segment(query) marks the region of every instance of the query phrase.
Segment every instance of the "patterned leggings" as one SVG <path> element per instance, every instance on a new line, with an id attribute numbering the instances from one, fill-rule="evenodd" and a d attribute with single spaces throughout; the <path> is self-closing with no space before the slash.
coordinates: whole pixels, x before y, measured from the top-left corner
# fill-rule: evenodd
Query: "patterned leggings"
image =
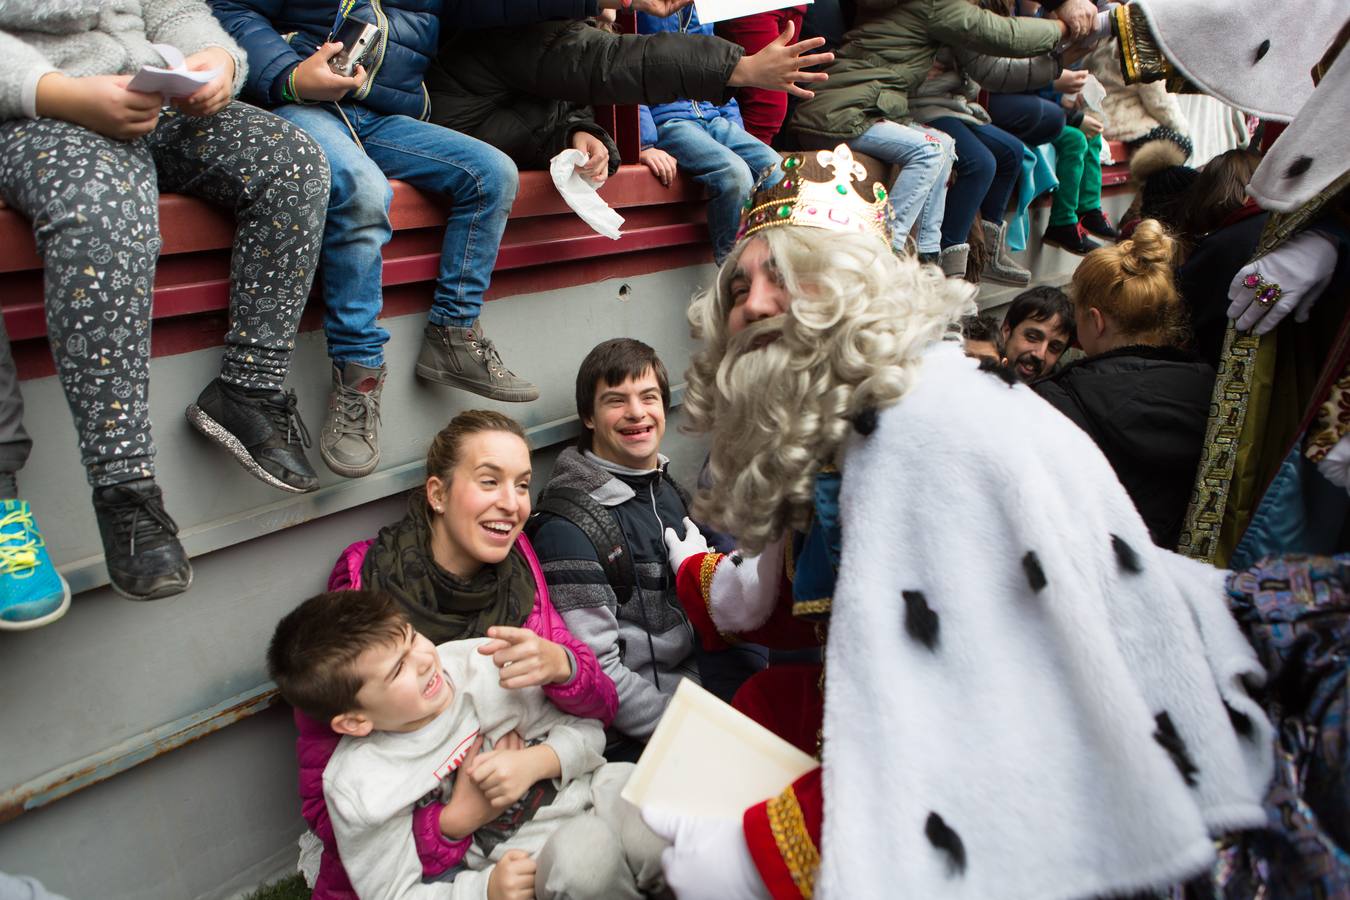
<path id="1" fill-rule="evenodd" d="M 238 222 L 231 264 L 230 323 L 220 377 L 239 387 L 278 390 L 286 376 L 298 323 L 316 269 L 329 191 L 329 171 L 322 152 L 303 132 L 278 117 L 237 101 L 210 118 L 194 118 L 166 109 L 153 133 L 131 142 L 115 141 L 68 122 L 48 119 L 0 122 L 0 196 L 31 220 L 38 252 L 45 262 L 45 305 L 51 350 L 80 436 L 82 459 L 92 486 L 105 486 L 154 475 L 149 416 L 150 323 L 155 265 L 162 244 L 157 214 L 160 189 L 194 195 L 232 209 Z"/>

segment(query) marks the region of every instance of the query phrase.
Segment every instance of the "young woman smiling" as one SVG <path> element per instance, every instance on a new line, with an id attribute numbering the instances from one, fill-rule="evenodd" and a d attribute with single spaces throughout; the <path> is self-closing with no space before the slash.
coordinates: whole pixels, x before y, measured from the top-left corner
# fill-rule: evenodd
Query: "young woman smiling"
<path id="1" fill-rule="evenodd" d="M 586 644 L 573 636 L 550 601 L 539 562 L 521 530 L 530 512 L 531 453 L 519 423 L 494 411 L 474 410 L 461 413 L 436 435 L 428 452 L 425 487 L 411 494 L 408 511 L 400 521 L 382 528 L 376 537 L 346 547 L 329 577 L 328 590 L 380 589 L 398 599 L 417 631 L 437 644 L 450 640 L 492 637 L 479 651 L 493 656 L 504 688 L 540 687 L 562 711 L 611 723 L 618 706 L 616 689 Z M 319 898 L 355 897 L 337 856 L 322 791 L 323 771 L 340 737 L 328 726 L 297 713 L 303 814 L 324 848 L 313 896 Z M 441 878 L 461 861 L 469 841 L 443 837 L 441 815 L 446 804 L 432 803 L 415 811 L 414 829 L 425 878 Z"/>

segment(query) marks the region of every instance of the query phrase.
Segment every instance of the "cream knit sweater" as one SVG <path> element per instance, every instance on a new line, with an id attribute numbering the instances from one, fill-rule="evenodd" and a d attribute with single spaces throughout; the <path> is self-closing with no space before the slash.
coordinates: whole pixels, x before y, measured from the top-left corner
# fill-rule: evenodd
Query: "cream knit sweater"
<path id="1" fill-rule="evenodd" d="M 163 43 L 175 46 L 187 56 L 211 46 L 225 49 L 235 59 L 235 93 L 243 83 L 246 73 L 246 57 L 213 16 L 203 0 L 0 0 L 0 55 L 7 63 L 0 72 L 0 121 L 32 114 L 38 79 L 54 70 L 73 76 L 132 74 L 145 64 L 165 65 L 152 43 Z"/>

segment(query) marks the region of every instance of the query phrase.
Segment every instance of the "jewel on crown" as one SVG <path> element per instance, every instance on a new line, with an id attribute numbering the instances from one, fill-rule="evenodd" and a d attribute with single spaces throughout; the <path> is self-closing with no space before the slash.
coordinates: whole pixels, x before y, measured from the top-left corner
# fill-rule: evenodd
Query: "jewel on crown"
<path id="1" fill-rule="evenodd" d="M 887 191 L 880 182 L 872 182 L 873 200 L 868 200 L 857 189 L 867 178 L 866 169 L 845 143 L 832 150 L 821 150 L 814 153 L 792 153 L 785 155 L 780 166 L 766 173 L 744 206 L 738 236 L 739 240 L 766 228 L 784 225 L 816 227 L 849 233 L 871 233 L 890 243 L 892 214 Z M 766 183 L 771 176 L 781 172 L 782 178 L 770 185 Z"/>

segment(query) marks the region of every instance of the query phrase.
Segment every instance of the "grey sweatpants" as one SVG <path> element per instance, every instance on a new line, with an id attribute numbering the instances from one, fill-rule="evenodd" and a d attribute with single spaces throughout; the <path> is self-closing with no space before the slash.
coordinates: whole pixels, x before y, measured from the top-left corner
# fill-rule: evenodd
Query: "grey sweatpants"
<path id="1" fill-rule="evenodd" d="M 148 398 L 151 316 L 155 270 L 161 244 L 157 207 L 161 189 L 198 196 L 233 210 L 237 224 L 231 261 L 230 320 L 220 378 L 239 387 L 277 390 L 286 376 L 298 323 L 317 265 L 329 191 L 328 165 L 317 145 L 299 129 L 269 113 L 236 101 L 214 116 L 202 119 L 165 110 L 152 134 L 127 142 L 106 138 L 79 125 L 55 119 L 14 119 L 0 122 L 0 197 L 30 220 L 44 268 L 44 298 L 50 347 L 79 435 L 82 459 L 92 485 L 107 486 L 154 475 Z"/>
<path id="2" fill-rule="evenodd" d="M 590 813 L 573 818 L 551 835 L 536 858 L 535 896 L 540 900 L 639 900 L 646 895 L 663 892 L 665 885 L 661 865 L 661 853 L 668 845 L 645 825 L 637 809 L 618 795 L 635 767 L 626 763 L 607 763 L 596 770 L 592 778 L 591 791 L 594 808 Z"/>

